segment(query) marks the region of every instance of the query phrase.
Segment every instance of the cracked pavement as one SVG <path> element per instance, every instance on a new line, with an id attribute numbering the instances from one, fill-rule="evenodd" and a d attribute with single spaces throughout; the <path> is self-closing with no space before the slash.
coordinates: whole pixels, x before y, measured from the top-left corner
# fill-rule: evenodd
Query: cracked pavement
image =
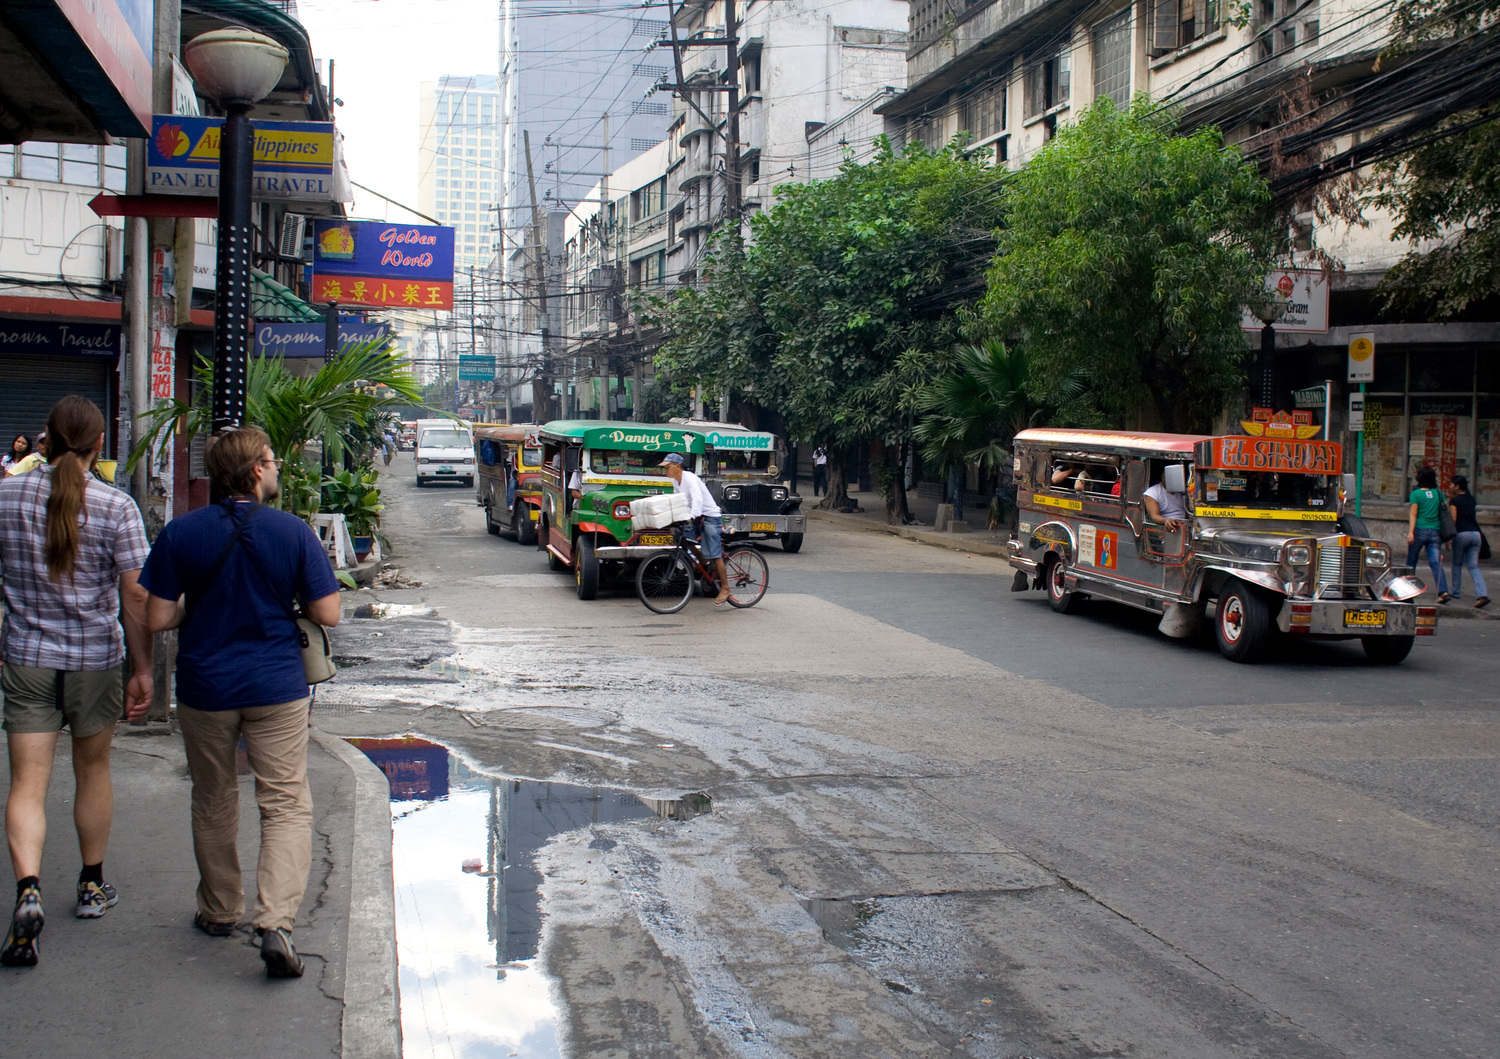
<path id="1" fill-rule="evenodd" d="M 697 599 L 678 615 L 653 616 L 626 590 L 584 604 L 536 551 L 485 535 L 471 491 L 415 490 L 404 454 L 387 475 L 388 529 L 406 586 L 358 595 L 396 609 L 349 619 L 335 633 L 335 650 L 351 664 L 318 696 L 319 727 L 353 736 L 418 735 L 445 744 L 465 767 L 490 776 L 616 788 L 659 799 L 705 791 L 713 810 L 686 820 L 632 818 L 556 832 L 538 848 L 543 962 L 553 977 L 562 1054 L 577 1056 L 797 1056 L 1170 1057 L 1495 1056 L 1500 1030 L 1495 980 L 1500 879 L 1495 820 L 1499 657 L 1482 622 L 1446 624 L 1398 670 L 1369 668 L 1348 645 L 1289 645 L 1260 667 L 1233 666 L 1206 644 L 1167 641 L 1140 615 L 1100 603 L 1061 617 L 1036 594 L 1009 594 L 1009 569 L 996 560 L 818 523 L 797 557 L 767 547 L 771 591 L 753 610 L 719 613 Z"/>

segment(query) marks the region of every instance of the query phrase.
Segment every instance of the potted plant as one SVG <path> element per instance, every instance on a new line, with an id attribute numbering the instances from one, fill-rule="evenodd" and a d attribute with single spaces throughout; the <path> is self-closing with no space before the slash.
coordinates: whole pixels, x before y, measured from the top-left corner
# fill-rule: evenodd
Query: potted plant
<path id="1" fill-rule="evenodd" d="M 340 471 L 322 480 L 322 510 L 326 513 L 343 515 L 355 548 L 357 560 L 363 561 L 372 549 L 375 530 L 383 507 L 377 474 L 372 465 L 366 464 L 351 470 Z"/>

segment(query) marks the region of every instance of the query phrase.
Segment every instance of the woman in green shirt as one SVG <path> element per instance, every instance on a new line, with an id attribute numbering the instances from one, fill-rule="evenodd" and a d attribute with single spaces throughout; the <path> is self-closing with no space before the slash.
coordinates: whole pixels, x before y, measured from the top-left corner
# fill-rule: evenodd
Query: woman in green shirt
<path id="1" fill-rule="evenodd" d="M 1417 487 L 1410 494 L 1407 566 L 1414 569 L 1420 554 L 1425 550 L 1430 568 L 1438 589 L 1438 602 L 1445 603 L 1449 600 L 1448 587 L 1440 559 L 1440 509 L 1447 499 L 1437 486 L 1436 470 L 1425 466 L 1418 470 L 1416 478 Z"/>

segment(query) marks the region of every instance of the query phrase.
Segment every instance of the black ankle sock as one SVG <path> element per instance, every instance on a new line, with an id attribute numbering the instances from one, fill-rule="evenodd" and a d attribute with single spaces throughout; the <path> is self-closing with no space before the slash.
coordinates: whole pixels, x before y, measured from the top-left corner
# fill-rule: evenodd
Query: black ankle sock
<path id="1" fill-rule="evenodd" d="M 28 876 L 17 881 L 17 900 L 19 900 L 23 892 L 30 886 L 37 886 L 39 889 L 39 878 L 36 876 Z"/>
<path id="2" fill-rule="evenodd" d="M 102 885 L 103 881 L 102 862 L 94 865 L 83 865 L 78 881 L 81 883 L 91 882 Z"/>

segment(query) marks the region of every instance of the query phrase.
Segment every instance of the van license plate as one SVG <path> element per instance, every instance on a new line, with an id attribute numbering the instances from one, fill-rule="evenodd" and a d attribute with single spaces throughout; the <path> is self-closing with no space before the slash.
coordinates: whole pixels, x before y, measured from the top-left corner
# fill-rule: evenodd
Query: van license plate
<path id="1" fill-rule="evenodd" d="M 1387 617 L 1387 610 L 1345 610 L 1342 623 L 1345 627 L 1364 628 L 1385 628 Z"/>
<path id="2" fill-rule="evenodd" d="M 753 532 L 775 532 L 775 524 L 772 522 L 752 522 L 750 529 Z"/>
<path id="3" fill-rule="evenodd" d="M 671 535 L 642 535 L 639 539 L 639 544 L 646 546 L 670 546 L 674 543 Z"/>

